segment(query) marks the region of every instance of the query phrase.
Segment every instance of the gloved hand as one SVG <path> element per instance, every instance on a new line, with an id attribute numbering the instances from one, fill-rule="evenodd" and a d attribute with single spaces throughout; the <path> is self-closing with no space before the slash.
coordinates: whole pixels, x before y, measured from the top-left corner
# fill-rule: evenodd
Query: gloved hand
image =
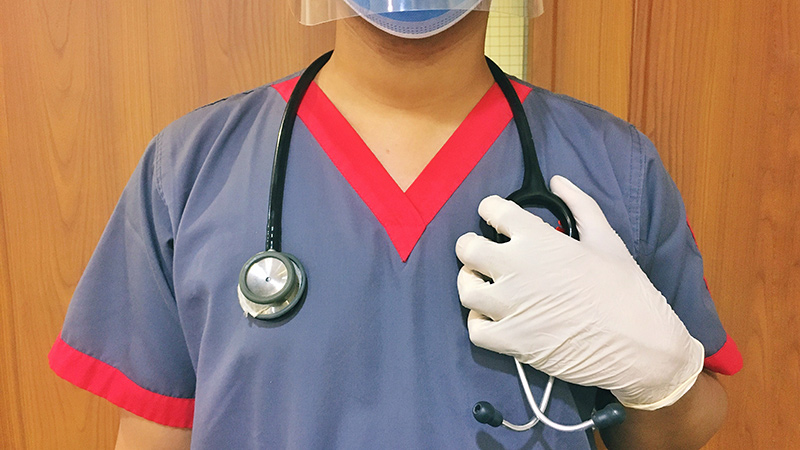
<path id="1" fill-rule="evenodd" d="M 610 390 L 627 407 L 652 410 L 671 405 L 691 388 L 703 367 L 704 351 L 702 344 L 692 337 L 661 294 L 643 273 L 594 200 L 562 176 L 551 179 L 551 190 L 569 206 L 575 216 L 581 240 L 577 241 L 554 229 L 539 218 L 511 202 L 496 196 L 485 198 L 478 207 L 479 215 L 511 241 L 499 244 L 470 232 L 461 236 L 456 243 L 456 253 L 464 265 L 458 276 L 458 290 L 462 304 L 469 309 L 468 326 L 471 341 L 477 346 L 508 355 L 543 372 L 568 382 Z M 494 280 L 489 283 L 481 274 Z"/>

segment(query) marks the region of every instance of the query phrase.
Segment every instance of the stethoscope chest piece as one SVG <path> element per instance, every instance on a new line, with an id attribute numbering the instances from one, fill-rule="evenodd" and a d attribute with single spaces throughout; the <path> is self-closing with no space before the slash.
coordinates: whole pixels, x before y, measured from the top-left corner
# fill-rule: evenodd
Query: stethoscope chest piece
<path id="1" fill-rule="evenodd" d="M 291 311 L 299 302 L 305 294 L 307 282 L 303 266 L 293 255 L 275 250 L 268 250 L 254 255 L 245 263 L 240 272 L 237 291 L 240 305 L 247 315 L 260 319 L 275 319 Z"/>

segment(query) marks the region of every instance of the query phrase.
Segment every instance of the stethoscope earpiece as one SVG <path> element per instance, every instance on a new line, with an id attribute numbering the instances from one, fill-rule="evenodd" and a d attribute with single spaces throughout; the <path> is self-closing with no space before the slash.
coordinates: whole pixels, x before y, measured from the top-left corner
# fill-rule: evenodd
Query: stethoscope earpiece
<path id="1" fill-rule="evenodd" d="M 502 414 L 488 402 L 484 401 L 480 401 L 475 404 L 473 408 L 473 416 L 478 422 L 489 425 L 493 427 L 499 427 L 504 421 Z"/>
<path id="2" fill-rule="evenodd" d="M 495 427 L 503 426 L 513 431 L 521 432 L 529 430 L 540 422 L 561 432 L 574 432 L 583 431 L 591 428 L 600 429 L 620 424 L 626 419 L 626 413 L 624 407 L 619 403 L 613 402 L 601 409 L 593 412 L 590 419 L 577 424 L 567 425 L 557 423 L 546 416 L 545 412 L 552 394 L 555 378 L 549 375 L 540 404 L 535 402 L 522 365 L 519 360 L 514 359 L 519 378 L 529 406 L 534 413 L 534 417 L 527 423 L 520 425 L 514 424 L 504 419 L 502 413 L 487 401 L 480 401 L 474 405 L 472 412 L 476 421 Z"/>
<path id="3" fill-rule="evenodd" d="M 260 319 L 275 319 L 289 312 L 302 298 L 305 293 L 307 284 L 303 266 L 293 255 L 273 250 L 268 250 L 254 255 L 245 263 L 240 272 L 237 292 L 240 304 L 247 315 Z"/>
<path id="4" fill-rule="evenodd" d="M 281 252 L 281 225 L 283 194 L 290 143 L 294 125 L 302 98 L 318 72 L 331 57 L 331 51 L 314 61 L 300 77 L 288 100 L 279 129 L 273 163 L 266 231 L 266 251 L 258 253 L 246 262 L 240 272 L 237 290 L 239 302 L 246 315 L 259 319 L 267 320 L 281 318 L 299 304 L 306 292 L 307 280 L 303 266 L 293 255 Z M 521 188 L 507 198 L 524 207 L 542 207 L 547 209 L 558 219 L 566 233 L 575 239 L 579 238 L 574 217 L 564 202 L 548 190 L 543 179 L 527 117 L 514 88 L 508 78 L 499 67 L 487 58 L 487 62 L 494 78 L 508 102 L 519 135 L 525 171 Z M 514 425 L 503 419 L 502 414 L 487 402 L 480 402 L 472 409 L 475 420 L 496 427 L 502 425 L 515 431 L 528 430 L 540 421 L 561 431 L 575 431 L 595 427 L 601 427 L 621 422 L 626 414 L 620 404 L 611 406 L 595 413 L 591 419 L 580 424 L 569 426 L 554 423 L 541 412 L 546 409 L 555 379 L 550 376 L 540 405 L 536 405 L 521 364 L 515 360 L 519 376 L 529 404 L 537 416 L 524 425 Z M 484 236 L 503 241 L 493 228 L 482 222 Z"/>
<path id="5" fill-rule="evenodd" d="M 626 413 L 624 407 L 619 403 L 614 402 L 609 404 L 600 410 L 594 412 L 591 417 L 593 423 L 595 428 L 600 429 L 621 424 L 626 419 Z"/>

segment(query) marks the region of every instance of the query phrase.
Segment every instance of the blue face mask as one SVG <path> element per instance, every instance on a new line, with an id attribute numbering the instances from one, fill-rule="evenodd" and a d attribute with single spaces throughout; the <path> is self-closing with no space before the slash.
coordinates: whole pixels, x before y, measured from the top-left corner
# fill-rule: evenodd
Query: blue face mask
<path id="1" fill-rule="evenodd" d="M 468 0 L 459 2 L 459 9 L 436 9 L 401 11 L 385 12 L 377 12 L 369 6 L 370 0 L 344 0 L 357 13 L 374 26 L 390 34 L 404 38 L 418 39 L 428 37 L 439 33 L 454 25 L 471 11 L 479 4 L 481 0 Z M 450 3 L 456 3 L 451 0 Z"/>

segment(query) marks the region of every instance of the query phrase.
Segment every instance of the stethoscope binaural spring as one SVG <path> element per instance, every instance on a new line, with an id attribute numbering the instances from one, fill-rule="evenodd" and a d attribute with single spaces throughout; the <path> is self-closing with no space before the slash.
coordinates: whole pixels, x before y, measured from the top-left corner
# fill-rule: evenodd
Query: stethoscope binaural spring
<path id="1" fill-rule="evenodd" d="M 329 60 L 333 52 L 328 52 L 313 62 L 301 75 L 287 102 L 279 129 L 273 164 L 266 231 L 266 250 L 253 256 L 245 263 L 240 272 L 237 291 L 240 305 L 248 316 L 264 320 L 273 320 L 281 317 L 294 309 L 304 297 L 307 289 L 307 278 L 303 266 L 297 258 L 281 250 L 281 228 L 283 196 L 289 147 L 293 130 L 300 104 L 308 88 L 320 70 Z M 541 172 L 526 114 L 509 79 L 495 63 L 486 58 L 490 70 L 508 103 L 519 135 L 523 155 L 524 171 L 522 186 L 506 198 L 525 208 L 544 208 L 554 215 L 567 235 L 579 240 L 575 218 L 565 203 L 548 189 Z M 489 402 L 478 402 L 472 410 L 476 420 L 496 427 L 502 425 L 516 431 L 526 431 L 540 421 L 562 431 L 578 431 L 593 427 L 599 428 L 622 422 L 625 415 L 621 405 L 614 403 L 593 414 L 591 419 L 580 424 L 568 426 L 552 422 L 543 413 L 549 400 L 554 378 L 550 377 L 540 405 L 534 402 L 522 365 L 515 359 L 518 374 L 530 406 L 536 417 L 525 425 L 515 425 L 503 420 L 502 416 Z M 482 220 L 481 229 L 485 236 L 499 242 L 504 238 Z"/>

